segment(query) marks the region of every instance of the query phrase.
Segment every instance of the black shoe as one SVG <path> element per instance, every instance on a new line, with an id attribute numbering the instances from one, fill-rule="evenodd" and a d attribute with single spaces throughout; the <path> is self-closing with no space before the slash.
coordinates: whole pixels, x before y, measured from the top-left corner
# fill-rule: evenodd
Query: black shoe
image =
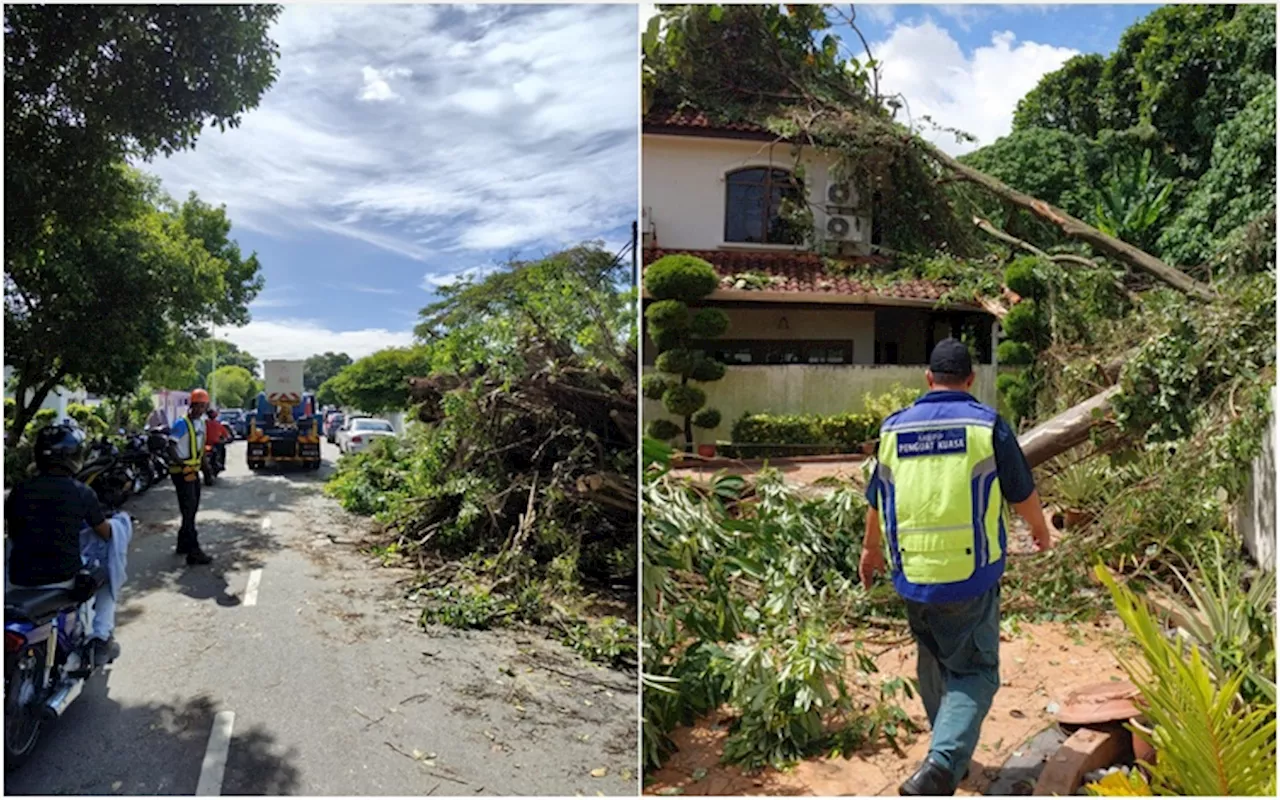
<path id="1" fill-rule="evenodd" d="M 119 646 L 113 637 L 106 640 L 95 638 L 90 641 L 90 652 L 93 665 L 96 667 L 104 666 L 113 661 L 119 656 L 120 650 Z"/>
<path id="2" fill-rule="evenodd" d="M 206 565 L 212 562 L 212 557 L 197 549 L 187 554 L 186 559 L 187 565 Z"/>
<path id="3" fill-rule="evenodd" d="M 898 794 L 902 796 L 952 796 L 955 791 L 950 773 L 942 767 L 926 759 L 915 773 L 903 782 L 899 787 Z"/>

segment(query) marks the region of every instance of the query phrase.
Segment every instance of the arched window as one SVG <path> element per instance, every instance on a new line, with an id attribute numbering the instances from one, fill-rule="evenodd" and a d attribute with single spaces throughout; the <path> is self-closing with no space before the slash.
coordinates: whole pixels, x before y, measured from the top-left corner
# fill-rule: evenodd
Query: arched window
<path id="1" fill-rule="evenodd" d="M 796 203 L 802 202 L 803 191 L 798 181 L 787 170 L 765 167 L 749 167 L 729 173 L 726 177 L 727 190 L 725 220 L 725 242 L 801 245 L 806 237 L 803 227 L 781 217 L 780 211 L 784 198 Z"/>

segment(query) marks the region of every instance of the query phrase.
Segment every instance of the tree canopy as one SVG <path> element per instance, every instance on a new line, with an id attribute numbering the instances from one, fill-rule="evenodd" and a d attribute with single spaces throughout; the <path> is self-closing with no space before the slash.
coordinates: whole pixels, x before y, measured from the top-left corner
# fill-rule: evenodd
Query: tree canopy
<path id="1" fill-rule="evenodd" d="M 118 167 L 132 190 L 128 203 L 118 204 L 109 222 L 82 233 L 47 238 L 37 261 L 11 261 L 5 275 L 5 358 L 16 369 L 19 401 L 31 390 L 30 401 L 19 405 L 18 418 L 24 423 L 54 387 L 70 378 L 90 391 L 108 396 L 121 396 L 134 391 L 144 372 L 166 348 L 203 339 L 210 324 L 227 325 L 248 321 L 247 304 L 262 285 L 256 255 L 242 260 L 237 249 L 227 245 L 229 226 L 223 208 L 214 209 L 193 196 L 180 206 L 163 195 L 156 181 L 130 168 Z"/>
<path id="2" fill-rule="evenodd" d="M 206 124 L 235 127 L 275 80 L 278 51 L 267 30 L 282 9 L 277 5 L 7 5 L 4 10 L 5 44 L 5 249 L 7 262 L 37 260 L 48 237 L 62 237 L 68 229 L 86 230 L 113 216 L 115 205 L 133 194 L 129 181 L 117 167 L 128 158 L 147 158 L 191 147 Z"/>
<path id="3" fill-rule="evenodd" d="M 327 381 L 336 375 L 344 368 L 353 363 L 351 357 L 345 353 L 324 352 L 326 353 L 313 355 L 306 360 L 304 368 L 304 386 L 307 391 L 315 392 Z"/>
<path id="4" fill-rule="evenodd" d="M 258 386 L 252 375 L 245 368 L 229 365 L 220 367 L 211 374 L 208 385 L 212 403 L 221 408 L 246 408 L 257 395 Z"/>
<path id="5" fill-rule="evenodd" d="M 425 347 L 417 346 L 406 348 L 389 348 L 359 359 L 325 382 L 320 388 L 320 401 L 335 400 L 338 404 L 369 413 L 377 413 L 406 410 L 409 406 L 409 377 L 430 374 L 430 353 Z"/>

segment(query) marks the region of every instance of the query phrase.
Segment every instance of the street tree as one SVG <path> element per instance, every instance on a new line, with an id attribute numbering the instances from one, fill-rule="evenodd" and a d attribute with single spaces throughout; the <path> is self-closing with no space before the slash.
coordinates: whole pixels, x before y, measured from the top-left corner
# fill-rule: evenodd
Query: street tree
<path id="1" fill-rule="evenodd" d="M 409 406 L 409 378 L 429 374 L 431 365 L 429 349 L 421 345 L 405 348 L 388 348 L 356 361 L 324 383 L 329 388 L 323 394 L 337 400 L 339 404 L 370 413 L 377 413 L 406 410 Z"/>
<path id="2" fill-rule="evenodd" d="M 53 388 L 68 381 L 78 382 L 91 392 L 116 397 L 133 392 L 148 366 L 173 342 L 192 342 L 208 336 L 209 325 L 242 325 L 248 321 L 248 305 L 261 286 L 257 257 L 241 258 L 237 249 L 228 245 L 229 224 L 224 210 L 200 202 L 194 195 L 180 206 L 162 194 L 157 181 L 130 168 L 117 167 L 133 190 L 126 203 L 117 204 L 109 223 L 78 233 L 67 230 L 47 239 L 38 259 L 11 262 L 5 276 L 5 359 L 15 369 L 17 406 L 15 431 L 20 432 Z"/>
<path id="3" fill-rule="evenodd" d="M 352 364 L 353 360 L 345 353 L 324 352 L 326 353 L 314 355 L 307 359 L 304 368 L 304 387 L 306 391 L 315 392 L 327 381 L 338 374 L 342 369 Z"/>
<path id="4" fill-rule="evenodd" d="M 218 367 L 209 378 L 208 385 L 212 402 L 219 408 L 244 408 L 250 399 L 255 396 L 257 387 L 253 375 L 242 367 L 230 365 Z"/>
<path id="5" fill-rule="evenodd" d="M 5 209 L 4 214 L 6 270 L 16 263 L 33 266 L 56 241 L 113 225 L 119 204 L 128 202 L 134 192 L 132 181 L 117 168 L 126 161 L 190 148 L 206 125 L 237 127 L 244 112 L 255 107 L 276 78 L 278 50 L 267 31 L 282 9 L 277 5 L 144 5 L 36 4 L 4 6 Z"/>

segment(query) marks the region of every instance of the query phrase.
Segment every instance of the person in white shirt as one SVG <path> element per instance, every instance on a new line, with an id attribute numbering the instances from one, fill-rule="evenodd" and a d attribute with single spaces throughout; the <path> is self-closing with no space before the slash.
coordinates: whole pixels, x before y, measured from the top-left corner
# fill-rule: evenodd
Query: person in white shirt
<path id="1" fill-rule="evenodd" d="M 176 489 L 183 522 L 178 533 L 176 554 L 186 556 L 187 565 L 203 565 L 211 563 L 212 559 L 200 549 L 196 527 L 196 515 L 198 511 L 201 493 L 200 471 L 205 452 L 206 433 L 204 417 L 209 401 L 208 393 L 202 389 L 196 389 L 191 394 L 187 416 L 175 422 L 170 431 L 169 440 L 170 474 Z"/>
<path id="2" fill-rule="evenodd" d="M 162 408 L 156 408 L 150 414 L 146 422 L 146 429 L 150 431 L 155 430 L 168 428 L 169 426 L 166 411 Z"/>

